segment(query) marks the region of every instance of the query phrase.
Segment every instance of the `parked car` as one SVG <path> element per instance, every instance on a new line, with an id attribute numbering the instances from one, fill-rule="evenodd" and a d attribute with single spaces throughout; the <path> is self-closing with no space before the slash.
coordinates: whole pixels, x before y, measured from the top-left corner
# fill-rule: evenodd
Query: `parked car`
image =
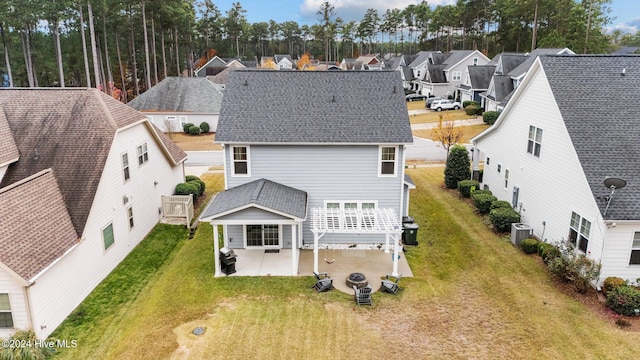
<path id="1" fill-rule="evenodd" d="M 429 110 L 433 102 L 438 100 L 442 100 L 444 99 L 440 97 L 436 97 L 432 96 L 433 97 L 428 97 L 426 101 L 425 106 Z"/>
<path id="2" fill-rule="evenodd" d="M 406 101 L 408 102 L 417 101 L 421 101 L 426 99 L 427 97 L 426 95 L 414 93 L 415 94 L 410 94 L 406 95 Z"/>
<path id="3" fill-rule="evenodd" d="M 445 99 L 441 99 L 443 100 L 437 100 L 432 103 L 430 109 L 438 111 L 454 109 L 455 110 L 457 110 L 461 108 L 461 106 L 459 102 L 455 102 L 451 100 Z"/>

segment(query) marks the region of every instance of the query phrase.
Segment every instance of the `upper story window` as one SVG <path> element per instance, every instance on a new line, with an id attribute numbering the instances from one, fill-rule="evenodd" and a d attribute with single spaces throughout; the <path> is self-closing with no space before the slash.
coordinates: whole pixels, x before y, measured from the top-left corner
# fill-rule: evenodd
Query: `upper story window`
<path id="1" fill-rule="evenodd" d="M 130 177 L 130 172 L 128 159 L 128 155 L 129 154 L 125 153 L 121 155 L 123 172 L 124 178 L 125 181 L 129 179 Z"/>
<path id="2" fill-rule="evenodd" d="M 141 165 L 148 161 L 148 154 L 147 147 L 147 143 L 145 143 L 137 147 L 137 153 L 139 165 Z"/>
<path id="3" fill-rule="evenodd" d="M 455 71 L 453 72 L 452 73 L 452 81 L 459 81 L 461 80 L 462 72 L 460 71 Z"/>
<path id="4" fill-rule="evenodd" d="M 591 222 L 582 217 L 578 214 L 572 211 L 570 226 L 569 234 L 568 238 L 570 243 L 575 246 L 581 251 L 585 253 L 587 252 L 588 245 L 590 233 Z"/>
<path id="5" fill-rule="evenodd" d="M 632 244 L 631 254 L 629 264 L 632 265 L 640 265 L 640 232 L 634 232 L 634 236 Z"/>
<path id="6" fill-rule="evenodd" d="M 473 64 L 474 66 L 478 65 L 478 57 L 473 57 Z"/>
<path id="7" fill-rule="evenodd" d="M 113 226 L 111 222 L 109 225 L 105 227 L 102 231 L 104 247 L 105 250 L 108 250 L 114 243 L 114 239 Z"/>
<path id="8" fill-rule="evenodd" d="M 232 158 L 233 162 L 232 167 L 232 175 L 241 175 L 250 176 L 249 165 L 249 146 L 232 146 Z"/>
<path id="9" fill-rule="evenodd" d="M 541 143 L 543 132 L 543 130 L 534 126 L 530 126 L 529 129 L 527 152 L 532 155 L 536 157 L 540 157 Z"/>
<path id="10" fill-rule="evenodd" d="M 11 307 L 9 298 L 9 294 L 5 293 L 0 293 L 0 328 L 13 328 L 14 326 L 12 315 Z"/>
<path id="11" fill-rule="evenodd" d="M 508 188 L 509 178 L 509 170 L 507 169 L 505 169 L 504 174 L 504 186 L 506 190 Z"/>
<path id="12" fill-rule="evenodd" d="M 129 229 L 133 229 L 134 225 L 134 223 L 133 212 L 132 207 L 128 207 L 130 208 L 127 208 L 127 214 L 129 225 Z"/>
<path id="13" fill-rule="evenodd" d="M 379 175 L 392 176 L 396 176 L 397 150 L 397 146 L 381 146 L 379 152 L 380 156 L 379 169 Z"/>

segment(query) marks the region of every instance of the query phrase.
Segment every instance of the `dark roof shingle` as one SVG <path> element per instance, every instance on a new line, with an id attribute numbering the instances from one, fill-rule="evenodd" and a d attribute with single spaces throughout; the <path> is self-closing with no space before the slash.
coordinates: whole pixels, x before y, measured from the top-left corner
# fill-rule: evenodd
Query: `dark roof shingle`
<path id="1" fill-rule="evenodd" d="M 138 111 L 169 111 L 198 113 L 219 114 L 223 95 L 210 81 L 205 78 L 167 77 L 127 104 Z"/>

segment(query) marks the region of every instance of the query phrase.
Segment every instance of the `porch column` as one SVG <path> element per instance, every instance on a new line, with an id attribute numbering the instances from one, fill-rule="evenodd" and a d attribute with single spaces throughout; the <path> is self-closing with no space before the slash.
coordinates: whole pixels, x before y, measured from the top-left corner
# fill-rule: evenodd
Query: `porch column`
<path id="1" fill-rule="evenodd" d="M 314 272 L 318 273 L 319 272 L 318 267 L 318 236 L 317 232 L 314 232 L 314 245 L 313 249 L 314 257 Z"/>
<path id="2" fill-rule="evenodd" d="M 291 230 L 292 236 L 291 236 L 292 266 L 292 275 L 295 276 L 297 275 L 297 269 L 298 265 L 297 254 L 298 256 L 297 249 L 297 241 L 296 237 L 297 227 L 295 224 L 291 224 Z"/>
<path id="3" fill-rule="evenodd" d="M 219 245 L 218 224 L 216 223 L 212 223 L 213 228 L 214 244 L 214 257 L 215 267 L 214 276 L 216 277 L 220 277 L 221 275 L 221 270 L 219 256 Z"/>
<path id="4" fill-rule="evenodd" d="M 384 252 L 387 253 L 389 253 L 389 233 L 386 233 L 385 248 Z"/>
<path id="5" fill-rule="evenodd" d="M 393 262 L 393 266 L 392 275 L 394 276 L 398 276 L 398 260 L 399 236 L 396 234 L 394 237 L 394 243 Z M 389 236 L 387 233 L 387 237 Z"/>

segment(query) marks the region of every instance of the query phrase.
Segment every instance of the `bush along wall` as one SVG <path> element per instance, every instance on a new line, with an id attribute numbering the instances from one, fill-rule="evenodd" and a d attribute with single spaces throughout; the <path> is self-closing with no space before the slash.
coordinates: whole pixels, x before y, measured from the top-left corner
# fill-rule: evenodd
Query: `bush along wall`
<path id="1" fill-rule="evenodd" d="M 458 182 L 458 189 L 462 197 L 467 198 L 471 197 L 470 196 L 472 191 L 479 188 L 479 184 L 478 181 L 472 180 L 463 180 Z"/>
<path id="2" fill-rule="evenodd" d="M 493 111 L 487 111 L 482 114 L 483 116 L 483 121 L 488 124 L 491 125 L 493 125 L 497 119 L 500 113 L 501 112 Z"/>
<path id="3" fill-rule="evenodd" d="M 501 232 L 499 233 L 509 232 L 511 228 L 511 224 L 520 222 L 520 214 L 511 208 L 496 208 L 489 211 L 489 218 L 496 231 Z"/>
<path id="4" fill-rule="evenodd" d="M 498 200 L 496 197 L 490 194 L 484 193 L 478 193 L 474 192 L 471 196 L 473 200 L 477 210 L 482 214 L 486 214 L 490 213 L 492 203 Z"/>

